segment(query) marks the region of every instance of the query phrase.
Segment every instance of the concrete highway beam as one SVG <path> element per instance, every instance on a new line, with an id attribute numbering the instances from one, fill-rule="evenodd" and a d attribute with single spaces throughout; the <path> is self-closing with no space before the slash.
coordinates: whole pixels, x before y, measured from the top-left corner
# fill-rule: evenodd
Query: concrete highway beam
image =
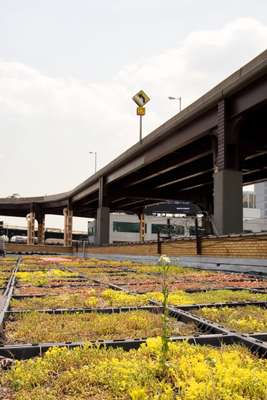
<path id="1" fill-rule="evenodd" d="M 137 170 L 138 170 L 143 167 L 144 167 L 144 156 L 141 156 L 133 160 L 126 165 L 119 168 L 107 176 L 106 181 L 107 185 L 130 174 L 131 172 L 131 174 Z"/>
<path id="2" fill-rule="evenodd" d="M 243 174 L 243 184 L 246 185 L 254 184 L 260 182 L 266 181 L 267 179 L 267 167 L 263 167 L 265 168 L 258 169 L 244 173 Z"/>
<path id="3" fill-rule="evenodd" d="M 251 84 L 248 91 L 248 87 L 246 87 L 236 95 L 232 97 L 231 102 L 231 110 L 230 114 L 232 118 L 245 112 L 250 109 L 254 108 L 258 105 L 267 101 L 267 81 L 265 77 L 262 77 L 260 80 Z"/>
<path id="4" fill-rule="evenodd" d="M 71 201 L 72 203 L 76 203 L 76 202 L 80 201 L 88 196 L 93 194 L 99 190 L 99 182 L 96 182 L 90 186 L 86 188 L 85 188 L 78 193 L 72 196 L 71 197 Z"/>
<path id="5" fill-rule="evenodd" d="M 175 173 L 175 169 L 176 170 L 181 167 L 186 167 L 195 161 L 198 161 L 205 157 L 213 154 L 212 150 L 206 150 L 206 151 L 186 159 L 184 156 L 184 161 L 180 161 L 180 158 L 175 154 L 171 163 L 166 160 L 162 161 L 162 167 L 154 166 L 154 170 L 158 172 L 151 172 L 151 170 L 147 171 L 143 173 L 143 177 L 139 176 L 139 178 L 135 177 L 131 178 L 130 182 L 126 184 L 126 187 L 130 187 L 134 186 L 138 184 L 146 183 L 146 182 L 163 176 L 165 180 L 166 174 Z M 176 161 L 179 159 L 179 162 Z"/>

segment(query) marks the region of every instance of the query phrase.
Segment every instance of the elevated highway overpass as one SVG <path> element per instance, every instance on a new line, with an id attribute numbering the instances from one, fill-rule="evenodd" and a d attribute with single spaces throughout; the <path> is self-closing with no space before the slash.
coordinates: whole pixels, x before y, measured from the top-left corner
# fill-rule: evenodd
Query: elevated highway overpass
<path id="1" fill-rule="evenodd" d="M 186 200 L 197 204 L 212 217 L 218 234 L 242 233 L 242 186 L 265 180 L 267 175 L 267 51 L 264 52 L 234 73 L 196 101 L 145 137 L 141 142 L 137 143 L 95 174 L 69 192 L 48 196 L 13 199 L 9 198 L 0 198 L 0 215 L 28 217 L 28 236 L 31 243 L 33 220 L 38 219 L 39 239 L 43 240 L 45 214 L 65 214 L 65 244 L 70 245 L 72 230 L 72 216 L 97 218 L 97 243 L 102 244 L 108 243 L 109 221 L 109 212 L 117 211 L 134 212 L 141 215 L 144 207 L 164 200 Z"/>

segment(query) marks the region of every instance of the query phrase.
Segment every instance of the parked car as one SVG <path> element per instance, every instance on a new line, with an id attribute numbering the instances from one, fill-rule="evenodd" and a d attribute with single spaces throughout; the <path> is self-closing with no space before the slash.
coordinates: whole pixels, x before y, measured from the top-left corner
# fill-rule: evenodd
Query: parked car
<path id="1" fill-rule="evenodd" d="M 10 241 L 13 243 L 15 243 L 26 244 L 27 242 L 27 237 L 25 236 L 13 236 Z"/>

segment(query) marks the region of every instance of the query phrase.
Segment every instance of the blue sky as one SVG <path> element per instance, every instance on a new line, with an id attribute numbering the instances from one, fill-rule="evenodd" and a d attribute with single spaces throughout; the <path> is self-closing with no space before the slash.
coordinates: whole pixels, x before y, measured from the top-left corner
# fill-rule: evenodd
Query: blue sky
<path id="1" fill-rule="evenodd" d="M 15 0 L 7 1 L 0 0 L 0 121 L 1 133 L 0 166 L 2 173 L 0 197 L 15 193 L 22 195 L 39 195 L 69 190 L 93 173 L 94 165 L 90 151 L 97 151 L 99 168 L 104 165 L 138 140 L 138 122 L 135 115 L 135 107 L 130 97 L 142 87 L 151 97 L 144 123 L 145 135 L 177 112 L 178 105 L 166 99 L 169 95 L 182 96 L 184 107 L 266 48 L 267 38 L 267 0 L 217 2 L 206 0 L 152 0 L 135 1 L 123 0 L 104 0 L 96 2 L 89 0 Z M 47 222 L 58 226 L 63 223 L 49 218 Z M 77 222 L 77 227 L 85 227 L 86 223 Z"/>

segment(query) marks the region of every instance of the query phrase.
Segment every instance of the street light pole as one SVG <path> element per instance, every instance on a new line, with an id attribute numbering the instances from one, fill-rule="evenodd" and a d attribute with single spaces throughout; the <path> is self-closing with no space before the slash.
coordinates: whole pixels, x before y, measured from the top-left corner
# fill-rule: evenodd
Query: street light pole
<path id="1" fill-rule="evenodd" d="M 94 164 L 95 169 L 94 167 L 94 173 L 96 173 L 97 169 L 97 152 L 94 152 L 90 151 L 89 154 L 93 154 L 94 156 L 94 162 L 95 166 Z"/>
<path id="2" fill-rule="evenodd" d="M 181 112 L 182 106 L 182 100 L 181 96 L 178 97 L 168 96 L 168 99 L 171 100 L 178 100 L 179 104 L 179 112 Z"/>
<path id="3" fill-rule="evenodd" d="M 146 109 L 145 108 L 144 106 L 150 101 L 150 99 L 146 93 L 142 90 L 141 90 L 132 98 L 134 102 L 135 102 L 137 106 L 137 110 L 136 111 L 138 117 L 139 115 L 139 142 L 142 143 L 142 118 L 145 114 Z"/>
<path id="4" fill-rule="evenodd" d="M 139 131 L 139 140 L 141 144 L 142 141 L 142 115 L 140 115 Z"/>
<path id="5" fill-rule="evenodd" d="M 97 152 L 95 152 L 95 174 L 97 171 Z"/>

